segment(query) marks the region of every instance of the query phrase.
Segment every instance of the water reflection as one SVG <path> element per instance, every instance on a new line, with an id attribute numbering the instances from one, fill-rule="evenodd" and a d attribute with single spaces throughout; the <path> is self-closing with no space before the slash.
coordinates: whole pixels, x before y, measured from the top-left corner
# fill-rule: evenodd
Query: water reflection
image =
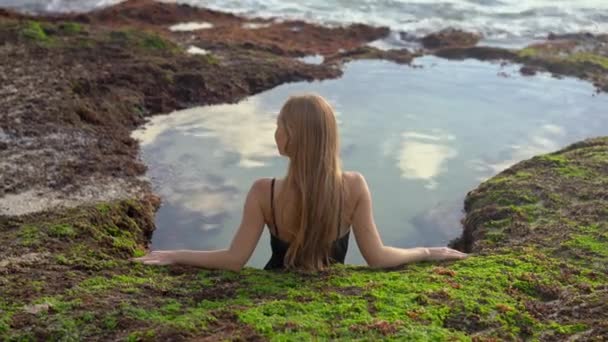
<path id="1" fill-rule="evenodd" d="M 608 95 L 593 96 L 593 87 L 587 83 L 569 78 L 558 80 L 543 74 L 533 77 L 522 77 L 517 74 L 518 67 L 470 61 L 452 62 L 430 57 L 416 59 L 423 68 L 412 68 L 374 60 L 349 63 L 342 78 L 323 82 L 302 82 L 283 85 L 236 104 L 195 108 L 153 118 L 144 128 L 133 134 L 142 142 L 142 157 L 149 167 L 148 175 L 164 202 L 157 215 L 157 227 L 152 244 L 152 248 L 222 248 L 228 246 L 240 222 L 245 195 L 256 178 L 284 176 L 288 160 L 278 156 L 273 137 L 277 112 L 285 100 L 294 93 L 315 92 L 325 96 L 338 112 L 344 168 L 364 173 L 372 193 L 375 221 L 385 244 L 407 247 L 422 245 L 443 245 L 459 234 L 462 201 L 466 193 L 484 179 L 519 161 L 540 153 L 556 150 L 572 142 L 591 136 L 608 135 Z M 248 265 L 258 267 L 264 266 L 270 253 L 267 230 Z M 346 262 L 360 264 L 363 260 L 353 238 Z M 512 75 L 506 79 L 495 75 L 503 71 Z"/>
<path id="2" fill-rule="evenodd" d="M 153 144 L 158 137 L 164 133 L 172 130 L 181 135 L 204 139 L 215 139 L 222 146 L 213 151 L 213 157 L 218 158 L 228 157 L 231 152 L 239 156 L 236 162 L 240 167 L 248 168 L 265 166 L 267 159 L 277 155 L 274 137 L 277 110 L 261 110 L 258 98 L 252 97 L 237 104 L 194 108 L 163 116 L 154 117 L 144 130 L 135 131 L 134 136 L 144 145 Z"/>
<path id="3" fill-rule="evenodd" d="M 136 131 L 133 135 L 143 146 L 143 156 L 149 166 L 148 176 L 152 179 L 156 192 L 162 197 L 163 205 L 158 214 L 158 227 L 165 225 L 172 228 L 158 228 L 153 240 L 153 248 L 223 248 L 229 241 L 229 236 L 236 228 L 244 195 L 249 185 L 242 182 L 239 176 L 224 171 L 265 167 L 270 160 L 278 156 L 273 138 L 277 110 L 260 108 L 259 99 L 251 98 L 236 104 L 190 109 L 162 116 L 153 117 L 143 129 Z"/>
<path id="4" fill-rule="evenodd" d="M 455 139 L 454 135 L 445 134 L 436 130 L 432 134 L 410 131 L 403 132 L 401 135 L 401 143 L 396 153 L 397 167 L 400 169 L 402 178 L 419 180 L 424 180 L 426 188 L 431 190 L 437 188 L 438 183 L 435 179 L 441 172 L 446 172 L 445 161 L 458 155 L 456 149 L 452 147 L 452 143 Z"/>
<path id="5" fill-rule="evenodd" d="M 506 155 L 506 157 L 494 161 L 477 159 L 472 161 L 473 168 L 483 174 L 479 179 L 481 181 L 485 180 L 494 175 L 523 160 L 528 159 L 536 155 L 552 152 L 557 150 L 562 146 L 560 143 L 566 135 L 565 129 L 555 124 L 545 124 L 533 131 L 528 137 L 523 140 L 521 144 L 516 144 L 509 146 L 507 150 L 503 151 L 499 154 Z"/>
<path id="6" fill-rule="evenodd" d="M 416 244 L 420 244 L 428 246 L 445 246 L 448 242 L 461 233 L 460 221 L 463 216 L 462 203 L 460 200 L 448 202 L 441 201 L 430 208 L 415 215 L 411 218 L 411 222 L 415 228 L 412 235 L 408 236 L 406 242 L 403 242 L 403 246 L 414 247 L 410 241 L 415 241 Z"/>

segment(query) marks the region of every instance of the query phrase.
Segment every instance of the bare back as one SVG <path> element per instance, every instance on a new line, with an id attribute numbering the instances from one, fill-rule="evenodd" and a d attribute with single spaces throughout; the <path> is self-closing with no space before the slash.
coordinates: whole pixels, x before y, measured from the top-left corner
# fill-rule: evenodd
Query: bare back
<path id="1" fill-rule="evenodd" d="M 296 192 L 289 189 L 282 189 L 285 184 L 283 179 L 277 178 L 274 185 L 275 197 L 274 208 L 277 230 L 282 239 L 289 243 L 290 238 L 294 236 L 294 232 L 290 230 L 291 225 L 288 218 L 294 216 L 294 208 L 291 204 L 295 202 Z M 339 238 L 347 234 L 352 224 L 355 208 L 357 201 L 357 195 L 360 191 L 358 188 L 357 180 L 358 174 L 354 172 L 344 172 L 343 176 L 346 188 L 340 223 Z M 261 187 L 267 191 L 260 193 L 260 201 L 265 223 L 269 227 L 274 226 L 272 211 L 270 200 L 271 183 L 272 179 L 268 178 L 259 180 L 266 185 Z M 287 200 L 281 201 L 276 200 L 276 193 L 286 190 L 286 194 Z"/>

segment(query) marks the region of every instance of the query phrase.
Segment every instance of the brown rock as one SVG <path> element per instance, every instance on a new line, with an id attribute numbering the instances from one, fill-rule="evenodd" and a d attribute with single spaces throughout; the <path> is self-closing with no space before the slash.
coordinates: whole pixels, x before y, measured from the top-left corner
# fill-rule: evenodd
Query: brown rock
<path id="1" fill-rule="evenodd" d="M 520 68 L 520 73 L 525 76 L 532 76 L 536 75 L 537 71 L 538 70 L 534 67 L 526 65 L 525 65 Z"/>
<path id="2" fill-rule="evenodd" d="M 435 33 L 432 33 L 422 38 L 421 42 L 426 49 L 436 49 L 450 47 L 466 47 L 475 46 L 482 37 L 476 33 L 466 32 L 458 29 L 448 28 Z"/>

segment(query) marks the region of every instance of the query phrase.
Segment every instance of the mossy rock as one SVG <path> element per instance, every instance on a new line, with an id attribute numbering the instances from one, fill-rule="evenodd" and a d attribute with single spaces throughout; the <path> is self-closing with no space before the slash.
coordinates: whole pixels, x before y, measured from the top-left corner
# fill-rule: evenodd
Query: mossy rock
<path id="1" fill-rule="evenodd" d="M 456 262 L 425 262 L 387 270 L 373 270 L 363 267 L 337 265 L 326 271 L 314 273 L 274 272 L 245 268 L 242 272 L 212 271 L 179 266 L 156 267 L 130 263 L 128 259 L 143 252 L 153 229 L 154 203 L 132 200 L 98 204 L 94 206 L 1 220 L 0 241 L 9 248 L 3 249 L 1 271 L 5 276 L 0 295 L 0 337 L 7 340 L 156 340 L 206 338 L 210 339 L 293 340 L 561 340 L 578 337 L 588 340 L 599 339 L 608 331 L 606 320 L 596 313 L 608 311 L 608 264 L 607 187 L 600 187 L 608 175 L 608 139 L 602 138 L 575 144 L 561 151 L 522 162 L 482 184 L 467 196 L 466 234 L 470 234 L 467 248 L 475 252 L 470 258 Z M 596 175 L 592 178 L 567 175 L 559 169 L 573 166 Z"/>
<path id="2" fill-rule="evenodd" d="M 132 29 L 113 31 L 109 32 L 109 38 L 111 42 L 123 45 L 127 45 L 131 47 L 135 47 L 150 52 L 162 52 L 175 53 L 180 51 L 179 47 L 174 43 L 162 37 L 156 33 L 152 32 Z"/>
<path id="3" fill-rule="evenodd" d="M 23 26 L 21 30 L 22 36 L 28 39 L 39 42 L 48 42 L 50 39 L 45 30 L 40 22 L 34 21 L 27 21 Z"/>
<path id="4" fill-rule="evenodd" d="M 83 25 L 79 23 L 73 22 L 65 22 L 59 24 L 58 27 L 61 31 L 62 33 L 69 34 L 73 35 L 78 34 L 84 31 Z"/>

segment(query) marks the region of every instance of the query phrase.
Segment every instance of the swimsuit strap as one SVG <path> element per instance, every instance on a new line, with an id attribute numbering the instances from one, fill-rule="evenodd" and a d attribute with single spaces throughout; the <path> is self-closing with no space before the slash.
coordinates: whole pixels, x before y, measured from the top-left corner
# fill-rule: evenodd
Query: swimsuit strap
<path id="1" fill-rule="evenodd" d="M 275 234 L 278 238 L 279 236 L 278 231 L 278 227 L 276 222 L 274 206 L 274 192 L 275 182 L 275 178 L 273 178 L 271 182 L 271 196 L 270 194 L 271 208 L 272 222 L 275 228 Z"/>
<path id="2" fill-rule="evenodd" d="M 341 219 L 342 209 L 342 192 L 340 192 L 340 196 L 339 207 L 337 223 L 337 233 L 336 240 L 338 240 L 340 236 Z"/>

